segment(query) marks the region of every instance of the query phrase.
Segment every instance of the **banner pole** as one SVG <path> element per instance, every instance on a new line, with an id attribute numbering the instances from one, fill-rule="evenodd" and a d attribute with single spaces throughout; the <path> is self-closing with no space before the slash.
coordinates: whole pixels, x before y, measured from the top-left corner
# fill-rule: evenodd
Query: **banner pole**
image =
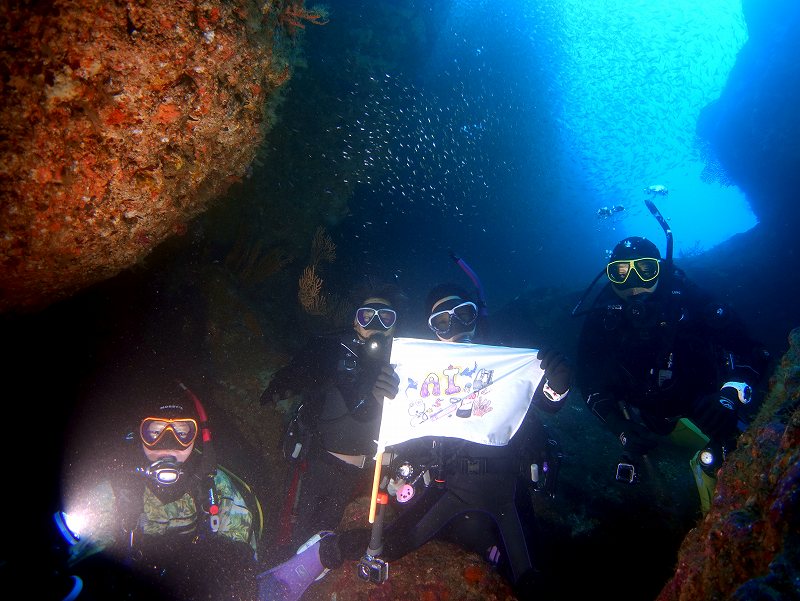
<path id="1" fill-rule="evenodd" d="M 370 500 L 369 519 L 369 523 L 373 524 L 375 520 L 377 502 L 377 498 L 380 480 L 383 452 L 379 450 L 376 456 L 375 474 L 374 474 L 372 491 Z"/>

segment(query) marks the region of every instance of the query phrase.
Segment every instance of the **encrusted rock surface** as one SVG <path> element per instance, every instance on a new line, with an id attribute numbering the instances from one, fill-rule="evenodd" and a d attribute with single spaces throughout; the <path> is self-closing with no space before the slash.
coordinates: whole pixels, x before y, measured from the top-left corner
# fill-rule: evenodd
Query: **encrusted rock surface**
<path id="1" fill-rule="evenodd" d="M 713 507 L 703 521 L 687 535 L 681 547 L 675 575 L 662 591 L 657 601 L 685 601 L 701 599 L 730 599 L 740 601 L 756 599 L 799 599 L 800 592 L 800 328 L 795 328 L 789 335 L 790 346 L 770 381 L 770 392 L 756 421 L 740 439 L 737 450 L 726 461 L 720 471 Z"/>
<path id="2" fill-rule="evenodd" d="M 39 309 L 133 265 L 169 236 L 186 232 L 186 221 L 206 209 L 211 201 L 244 176 L 271 122 L 269 100 L 291 72 L 280 47 L 292 36 L 280 11 L 264 10 L 272 4 L 247 0 L 217 1 L 109 2 L 102 0 L 40 2 L 4 2 L 0 7 L 0 202 L 0 312 Z"/>

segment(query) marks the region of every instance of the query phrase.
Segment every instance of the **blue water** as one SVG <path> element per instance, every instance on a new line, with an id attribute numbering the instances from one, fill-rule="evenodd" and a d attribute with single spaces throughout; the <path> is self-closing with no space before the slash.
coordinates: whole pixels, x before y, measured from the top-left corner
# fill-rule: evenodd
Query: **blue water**
<path id="1" fill-rule="evenodd" d="M 659 184 L 669 192 L 653 198 L 673 229 L 676 258 L 701 252 L 758 223 L 744 194 L 718 169 L 695 130 L 699 112 L 717 97 L 747 35 L 739 1 L 721 0 L 716 2 L 588 1 L 569 0 L 544 2 L 456 1 L 424 59 L 374 71 L 370 80 L 353 81 L 352 91 L 341 100 L 358 119 L 339 123 L 345 145 L 338 160 L 359 166 L 340 177 L 355 178 L 349 216 L 336 231 L 343 252 L 352 253 L 361 271 L 397 275 L 402 285 L 419 294 L 441 279 L 461 278 L 446 256 L 449 248 L 464 256 L 483 279 L 490 305 L 499 305 L 525 289 L 551 286 L 582 287 L 597 273 L 614 244 L 628 235 L 645 235 L 665 250 L 663 232 L 644 206 L 645 188 Z M 623 207 L 608 217 L 597 216 L 603 207 Z"/>

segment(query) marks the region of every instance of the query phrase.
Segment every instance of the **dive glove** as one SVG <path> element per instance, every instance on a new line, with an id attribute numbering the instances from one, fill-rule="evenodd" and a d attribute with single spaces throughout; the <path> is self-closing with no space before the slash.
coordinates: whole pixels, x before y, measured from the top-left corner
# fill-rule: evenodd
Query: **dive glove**
<path id="1" fill-rule="evenodd" d="M 633 421 L 628 420 L 624 425 L 624 430 L 619 433 L 618 438 L 624 449 L 629 452 L 636 455 L 645 455 L 651 450 L 656 447 L 658 443 L 656 437 L 645 427 Z"/>
<path id="2" fill-rule="evenodd" d="M 738 392 L 734 387 L 726 386 L 718 392 L 700 397 L 696 402 L 689 417 L 702 432 L 712 440 L 723 440 L 736 435 L 738 428 L 738 416 L 737 407 L 739 403 Z"/>
<path id="3" fill-rule="evenodd" d="M 272 378 L 267 388 L 262 394 L 260 398 L 260 404 L 263 406 L 271 402 L 276 403 L 281 400 L 292 396 L 293 392 L 286 377 L 285 379 L 279 370 Z"/>
<path id="4" fill-rule="evenodd" d="M 378 403 L 382 403 L 384 398 L 394 399 L 399 391 L 399 385 L 400 381 L 399 377 L 391 365 L 383 365 L 372 388 L 372 394 Z"/>
<path id="5" fill-rule="evenodd" d="M 540 366 L 544 371 L 544 384 L 543 391 L 546 397 L 551 401 L 557 402 L 567 395 L 571 384 L 572 374 L 569 363 L 565 356 L 557 351 L 552 349 L 546 350 L 538 350 L 537 357 L 541 362 Z"/>

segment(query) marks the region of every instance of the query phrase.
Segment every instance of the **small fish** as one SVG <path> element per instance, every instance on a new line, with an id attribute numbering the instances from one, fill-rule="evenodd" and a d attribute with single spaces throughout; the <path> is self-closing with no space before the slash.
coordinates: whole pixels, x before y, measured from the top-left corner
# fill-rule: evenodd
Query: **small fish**
<path id="1" fill-rule="evenodd" d="M 658 184 L 656 185 L 652 185 L 644 189 L 645 193 L 652 196 L 660 195 L 661 196 L 666 196 L 669 192 L 668 188 L 663 185 Z"/>

